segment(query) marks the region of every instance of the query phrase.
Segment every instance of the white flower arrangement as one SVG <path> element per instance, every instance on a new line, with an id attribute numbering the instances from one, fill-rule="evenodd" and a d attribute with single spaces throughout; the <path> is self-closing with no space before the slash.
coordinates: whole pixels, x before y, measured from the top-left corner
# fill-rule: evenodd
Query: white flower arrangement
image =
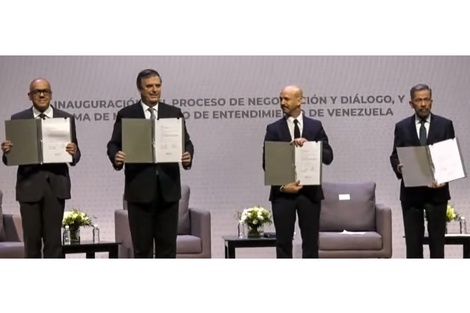
<path id="1" fill-rule="evenodd" d="M 67 225 L 71 228 L 77 228 L 81 226 L 91 226 L 92 222 L 88 215 L 82 212 L 81 212 L 77 209 L 72 209 L 72 211 L 65 211 L 62 223 L 63 228 Z"/>
<path id="2" fill-rule="evenodd" d="M 250 227 L 254 227 L 256 228 L 265 224 L 271 224 L 272 222 L 272 217 L 271 212 L 264 208 L 260 206 L 253 206 L 255 207 L 248 208 L 243 210 L 239 216 L 239 220 Z"/>

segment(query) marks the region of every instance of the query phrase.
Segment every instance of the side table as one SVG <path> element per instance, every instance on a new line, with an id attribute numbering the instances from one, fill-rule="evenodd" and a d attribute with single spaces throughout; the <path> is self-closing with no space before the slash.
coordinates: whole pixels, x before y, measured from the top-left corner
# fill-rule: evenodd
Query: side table
<path id="1" fill-rule="evenodd" d="M 462 245 L 463 247 L 463 258 L 470 258 L 470 234 L 461 234 L 458 233 L 454 234 L 446 234 L 445 237 L 445 245 Z M 428 245 L 429 243 L 429 237 L 425 235 L 423 243 Z"/>
<path id="2" fill-rule="evenodd" d="M 76 243 L 72 244 L 62 245 L 64 255 L 68 254 L 85 253 L 87 258 L 95 258 L 95 253 L 100 252 L 108 252 L 109 258 L 118 258 L 118 248 L 120 243 L 116 242 L 110 242 L 102 241 L 98 243 L 95 243 L 91 241 L 81 241 L 80 243 Z"/>
<path id="3" fill-rule="evenodd" d="M 221 236 L 224 240 L 225 254 L 225 258 L 236 258 L 236 251 L 235 253 L 236 248 L 247 248 L 268 247 L 276 247 L 276 238 L 272 237 L 266 238 L 267 237 L 253 238 L 239 238 L 236 236 Z"/>

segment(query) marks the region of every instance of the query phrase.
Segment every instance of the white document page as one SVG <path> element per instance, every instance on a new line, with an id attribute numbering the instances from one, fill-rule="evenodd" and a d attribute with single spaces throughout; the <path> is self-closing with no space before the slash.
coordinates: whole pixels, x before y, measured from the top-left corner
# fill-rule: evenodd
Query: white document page
<path id="1" fill-rule="evenodd" d="M 181 158 L 183 153 L 183 118 L 163 118 L 155 121 L 155 139 L 154 148 L 156 159 L 156 163 L 170 163 L 181 162 Z"/>
<path id="2" fill-rule="evenodd" d="M 439 142 L 429 146 L 429 148 L 434 167 L 434 179 L 439 183 L 444 183 L 456 180 L 462 178 L 466 177 L 466 176 L 456 137 L 455 139 L 451 139 Z"/>
<path id="3" fill-rule="evenodd" d="M 51 119 L 46 119 L 41 121 L 42 137 L 42 147 L 43 163 L 68 163 L 72 162 L 72 156 L 66 151 L 66 147 L 71 141 L 71 126 L 69 118 L 55 118 Z"/>
<path id="4" fill-rule="evenodd" d="M 301 185 L 321 185 L 321 164 L 322 142 L 312 142 L 305 142 L 302 147 L 295 147 L 295 165 L 296 179 L 299 180 Z"/>

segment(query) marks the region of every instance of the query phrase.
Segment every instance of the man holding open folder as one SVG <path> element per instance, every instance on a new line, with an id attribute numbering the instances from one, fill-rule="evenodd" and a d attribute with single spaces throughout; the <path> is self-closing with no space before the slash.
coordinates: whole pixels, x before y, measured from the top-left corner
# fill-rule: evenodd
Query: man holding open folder
<path id="1" fill-rule="evenodd" d="M 271 186 L 269 199 L 272 204 L 273 217 L 276 234 L 276 258 L 293 258 L 293 240 L 296 218 L 298 214 L 302 243 L 302 258 L 318 258 L 319 252 L 318 240 L 321 203 L 324 197 L 321 185 L 304 186 L 298 181 L 294 181 L 281 186 Z M 324 164 L 329 165 L 333 160 L 333 150 L 329 144 L 327 135 L 320 121 L 309 118 L 302 113 L 301 106 L 303 99 L 303 91 L 297 86 L 287 86 L 280 93 L 281 108 L 285 114 L 283 118 L 267 126 L 263 151 L 263 169 L 265 169 L 265 162 L 266 142 L 276 141 L 281 142 L 290 142 L 294 145 L 301 147 L 308 141 L 321 141 L 323 146 L 321 159 Z"/>
<path id="2" fill-rule="evenodd" d="M 159 73 L 151 68 L 139 72 L 136 83 L 141 96 L 141 100 L 130 106 L 123 108 L 118 112 L 111 138 L 107 146 L 107 154 L 115 170 L 120 170 L 124 168 L 125 180 L 124 198 L 127 202 L 129 223 L 135 258 L 153 258 L 153 244 L 155 241 L 155 258 L 176 258 L 176 247 L 179 201 L 181 197 L 180 166 L 179 161 L 184 169 L 191 169 L 194 148 L 186 128 L 182 112 L 179 108 L 160 102 L 162 87 L 162 80 Z M 131 155 L 136 155 L 135 151 L 125 151 L 123 125 L 127 119 L 155 120 L 160 119 L 177 119 L 182 120 L 182 137 L 176 136 L 184 141 L 182 147 L 184 152 L 180 150 L 176 161 L 165 163 L 156 163 L 132 162 Z M 144 141 L 143 136 L 133 141 Z"/>
<path id="3" fill-rule="evenodd" d="M 31 82 L 28 95 L 33 104 L 32 108 L 16 113 L 11 117 L 11 121 L 39 119 L 46 120 L 61 118 L 70 120 L 70 125 L 64 131 L 70 141 L 65 147 L 64 153 L 70 162 L 46 163 L 42 157 L 40 162 L 32 164 L 22 164 L 18 166 L 16 188 L 16 200 L 20 202 L 25 250 L 25 256 L 29 258 L 63 258 L 61 228 L 65 205 L 65 200 L 71 198 L 71 184 L 68 165 L 74 166 L 79 162 L 81 154 L 78 145 L 73 115 L 57 109 L 51 106 L 52 92 L 50 84 L 45 78 L 37 78 Z M 12 142 L 7 137 L 1 146 L 3 153 L 3 162 L 10 166 L 9 162 L 15 154 L 15 144 L 17 149 L 22 142 Z M 46 153 L 47 147 L 43 144 L 42 155 Z M 16 129 L 16 133 L 20 133 L 22 129 Z"/>
<path id="4" fill-rule="evenodd" d="M 415 112 L 412 116 L 404 119 L 395 125 L 393 150 L 390 159 L 392 168 L 397 178 L 401 180 L 400 195 L 404 224 L 407 258 L 423 258 L 424 214 L 426 214 L 428 226 L 430 258 L 444 258 L 446 215 L 447 202 L 450 198 L 449 183 L 438 184 L 434 181 L 428 186 L 406 187 L 403 178 L 403 173 L 406 169 L 398 158 L 397 148 L 403 147 L 431 145 L 446 140 L 455 138 L 454 126 L 451 120 L 431 113 L 433 101 L 431 88 L 424 84 L 419 84 L 411 88 L 410 93 L 411 99 L 409 103 L 411 107 Z"/>

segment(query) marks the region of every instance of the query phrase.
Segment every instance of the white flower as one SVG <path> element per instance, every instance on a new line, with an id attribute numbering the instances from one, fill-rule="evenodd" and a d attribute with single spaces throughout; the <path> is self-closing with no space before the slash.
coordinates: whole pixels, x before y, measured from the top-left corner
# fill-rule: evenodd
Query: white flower
<path id="1" fill-rule="evenodd" d="M 269 211 L 264 208 L 259 206 L 255 206 L 255 207 L 248 208 L 243 210 L 242 213 L 238 213 L 239 219 L 239 220 L 248 225 L 259 225 L 268 224 L 272 223 L 271 215 L 270 211 Z"/>

